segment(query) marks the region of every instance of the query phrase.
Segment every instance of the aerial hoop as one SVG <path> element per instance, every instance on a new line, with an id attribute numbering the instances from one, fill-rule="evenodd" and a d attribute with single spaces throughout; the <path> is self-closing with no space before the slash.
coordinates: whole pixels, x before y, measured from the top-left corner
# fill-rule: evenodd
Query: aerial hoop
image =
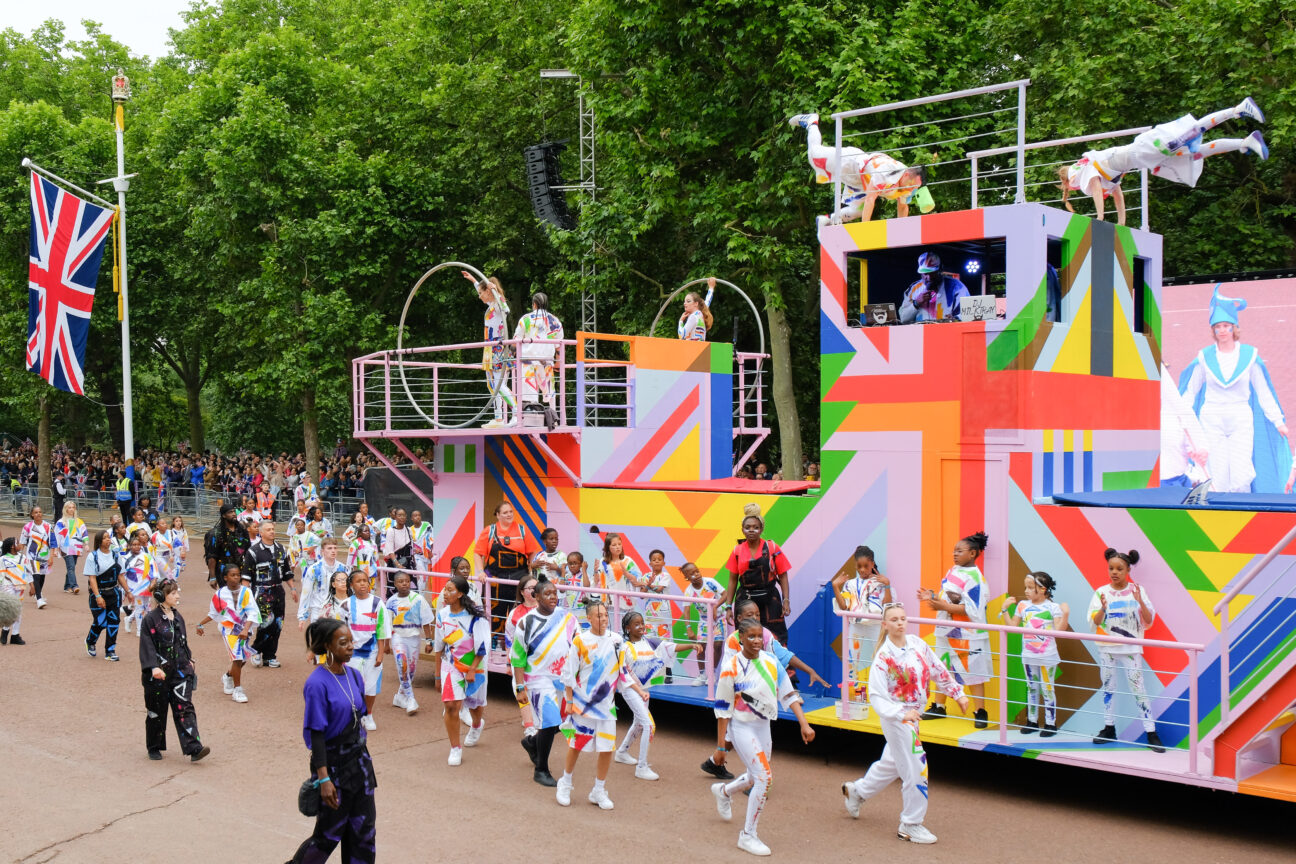
<path id="1" fill-rule="evenodd" d="M 396 365 L 402 388 L 411 405 L 420 416 L 435 428 L 448 429 L 462 429 L 474 426 L 491 406 L 499 391 L 499 387 L 489 375 L 487 379 L 492 388 L 483 406 L 476 415 L 463 423 L 455 424 L 436 421 L 425 413 L 413 396 L 405 376 L 404 363 L 401 357 L 404 351 L 403 340 L 407 314 L 418 291 L 429 278 L 441 270 L 453 267 L 469 271 L 476 275 L 478 283 L 486 281 L 485 275 L 472 265 L 456 261 L 448 261 L 437 264 L 430 269 L 416 282 L 407 296 L 400 318 L 396 352 Z M 507 333 L 507 318 L 504 329 Z"/>
<path id="2" fill-rule="evenodd" d="M 726 280 L 714 277 L 717 284 L 726 286 L 739 294 L 746 302 L 749 307 L 758 326 L 760 345 L 760 354 L 766 354 L 765 332 L 762 319 L 756 306 L 748 295 L 733 283 Z M 686 283 L 678 288 L 666 298 L 652 324 L 649 333 L 655 335 L 658 324 L 663 314 L 677 296 L 681 293 L 698 284 L 706 283 L 711 277 L 702 277 Z"/>

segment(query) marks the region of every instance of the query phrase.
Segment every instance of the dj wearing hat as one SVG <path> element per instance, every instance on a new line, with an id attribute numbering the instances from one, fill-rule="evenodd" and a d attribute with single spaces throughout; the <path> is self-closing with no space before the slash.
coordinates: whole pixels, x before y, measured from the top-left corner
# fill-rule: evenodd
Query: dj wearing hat
<path id="1" fill-rule="evenodd" d="M 941 272 L 941 260 L 935 252 L 923 252 L 918 259 L 918 272 L 921 277 L 906 289 L 899 315 L 901 323 L 907 323 L 958 319 L 961 307 L 961 298 L 969 296 L 970 292 L 955 273 Z"/>

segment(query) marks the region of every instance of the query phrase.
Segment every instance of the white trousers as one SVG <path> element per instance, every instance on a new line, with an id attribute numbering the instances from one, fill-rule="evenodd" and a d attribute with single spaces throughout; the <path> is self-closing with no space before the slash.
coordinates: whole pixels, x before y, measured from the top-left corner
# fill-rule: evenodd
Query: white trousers
<path id="1" fill-rule="evenodd" d="M 20 605 L 22 601 L 25 586 L 21 588 L 15 588 L 6 580 L 0 586 L 0 592 L 12 595 L 18 598 Z M 7 629 L 11 636 L 16 636 L 20 634 L 21 617 L 21 605 L 19 615 L 11 625 Z"/>
<path id="2" fill-rule="evenodd" d="M 1251 483 L 1256 475 L 1253 458 L 1254 432 L 1254 417 L 1249 403 L 1207 404 L 1202 405 L 1200 420 L 1207 439 L 1208 461 L 1214 492 L 1249 492 Z"/>
<path id="3" fill-rule="evenodd" d="M 772 772 L 770 761 L 772 746 L 769 722 L 732 722 L 728 724 L 728 736 L 734 746 L 734 750 L 746 767 L 747 771 L 725 786 L 725 792 L 730 798 L 746 789 L 750 788 L 744 832 L 756 836 L 758 822 L 765 805 L 772 782 Z"/>
<path id="4" fill-rule="evenodd" d="M 917 825 L 923 823 L 928 805 L 928 765 L 916 724 L 879 718 L 886 743 L 879 759 L 871 765 L 865 776 L 853 781 L 855 790 L 863 800 L 871 798 L 897 778 L 902 782 L 902 805 L 901 824 Z"/>
<path id="5" fill-rule="evenodd" d="M 818 124 L 810 124 L 807 129 L 807 156 L 817 175 L 826 174 L 830 181 L 841 174 L 840 166 L 837 161 L 835 148 L 824 146 Z M 835 223 L 857 219 L 862 213 L 864 189 L 846 183 L 846 178 L 843 174 L 843 206 L 833 212 L 831 220 Z M 842 146 L 842 163 L 848 165 L 864 156 L 864 151 L 858 148 Z M 858 178 L 858 169 L 851 165 L 852 170 L 848 172 L 852 178 Z"/>
<path id="6" fill-rule="evenodd" d="M 1143 658 L 1141 654 L 1116 653 L 1105 651 L 1099 651 L 1100 674 L 1103 691 L 1104 719 L 1107 726 L 1115 726 L 1116 715 L 1114 702 L 1115 692 L 1115 673 L 1117 664 L 1122 667 L 1131 694 L 1138 708 L 1145 732 L 1155 731 L 1155 724 L 1151 715 L 1151 709 L 1143 679 Z"/>
<path id="7" fill-rule="evenodd" d="M 398 676 L 399 684 L 398 692 L 407 697 L 413 697 L 412 683 L 423 641 L 420 634 L 416 633 L 411 635 L 401 634 L 392 636 L 390 642 Z"/>
<path id="8" fill-rule="evenodd" d="M 638 758 L 638 765 L 648 766 L 648 753 L 651 740 L 655 733 L 655 723 L 646 702 L 632 689 L 621 690 L 621 695 L 633 713 L 633 721 L 617 750 L 628 753 L 636 740 L 640 742 Z"/>

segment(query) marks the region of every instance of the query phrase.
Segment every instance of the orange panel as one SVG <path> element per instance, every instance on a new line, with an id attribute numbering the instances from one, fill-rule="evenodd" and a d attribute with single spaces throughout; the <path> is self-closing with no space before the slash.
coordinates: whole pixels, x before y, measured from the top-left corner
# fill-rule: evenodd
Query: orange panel
<path id="1" fill-rule="evenodd" d="M 1280 762 L 1285 765 L 1296 766 L 1296 724 L 1295 724 L 1285 732 L 1280 740 Z"/>
<path id="2" fill-rule="evenodd" d="M 921 216 L 921 243 L 927 244 L 979 239 L 984 237 L 984 211 L 979 209 L 942 213 L 934 213 Z"/>
<path id="3" fill-rule="evenodd" d="M 709 343 L 686 340 L 677 340 L 656 338 L 641 338 L 636 340 L 635 349 L 636 368 L 643 369 L 678 371 L 689 371 L 691 366 L 700 360 L 710 349 Z"/>

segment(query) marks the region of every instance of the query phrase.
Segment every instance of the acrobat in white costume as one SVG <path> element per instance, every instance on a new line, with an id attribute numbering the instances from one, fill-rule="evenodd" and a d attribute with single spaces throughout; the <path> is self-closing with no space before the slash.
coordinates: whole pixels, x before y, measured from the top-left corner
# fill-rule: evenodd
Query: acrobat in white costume
<path id="1" fill-rule="evenodd" d="M 1232 138 L 1203 141 L 1203 135 L 1221 123 L 1247 116 L 1260 123 L 1265 123 L 1264 113 L 1253 99 L 1249 97 L 1236 106 L 1217 111 L 1199 120 L 1191 114 L 1186 114 L 1176 120 L 1155 126 L 1137 136 L 1128 144 L 1085 153 L 1083 159 L 1064 170 L 1064 191 L 1079 191 L 1094 197 L 1101 217 L 1101 198 L 1118 191 L 1121 177 L 1128 172 L 1146 169 L 1156 176 L 1194 188 L 1203 170 L 1202 160 L 1208 156 L 1231 152 L 1250 151 L 1265 160 L 1269 152 L 1262 135 L 1258 130 L 1244 138 Z"/>
<path id="2" fill-rule="evenodd" d="M 916 636 L 905 634 L 905 617 L 901 606 L 887 606 L 883 627 L 886 635 L 876 653 L 870 670 L 868 693 L 871 706 L 878 717 L 886 743 L 882 754 L 862 778 L 842 784 L 846 808 L 852 817 L 858 818 L 860 805 L 897 779 L 901 779 L 903 808 L 898 833 L 900 837 L 918 843 L 935 843 L 937 838 L 923 826 L 928 804 L 928 765 L 919 735 L 919 718 L 926 701 L 931 680 L 966 712 L 969 704 L 960 686 L 928 645 Z"/>
<path id="3" fill-rule="evenodd" d="M 857 219 L 870 221 L 877 197 L 896 201 L 898 217 L 909 216 L 909 204 L 912 200 L 924 214 L 935 208 L 929 192 L 923 186 L 927 177 L 921 167 L 908 167 L 884 153 L 870 153 L 854 147 L 842 147 L 840 170 L 835 147 L 823 146 L 817 114 L 798 114 L 789 119 L 789 125 L 805 128 L 807 132 L 807 157 L 819 183 L 829 183 L 839 176 L 848 193 L 843 196 L 841 205 L 829 216 L 818 216 L 818 225 L 836 224 Z"/>

